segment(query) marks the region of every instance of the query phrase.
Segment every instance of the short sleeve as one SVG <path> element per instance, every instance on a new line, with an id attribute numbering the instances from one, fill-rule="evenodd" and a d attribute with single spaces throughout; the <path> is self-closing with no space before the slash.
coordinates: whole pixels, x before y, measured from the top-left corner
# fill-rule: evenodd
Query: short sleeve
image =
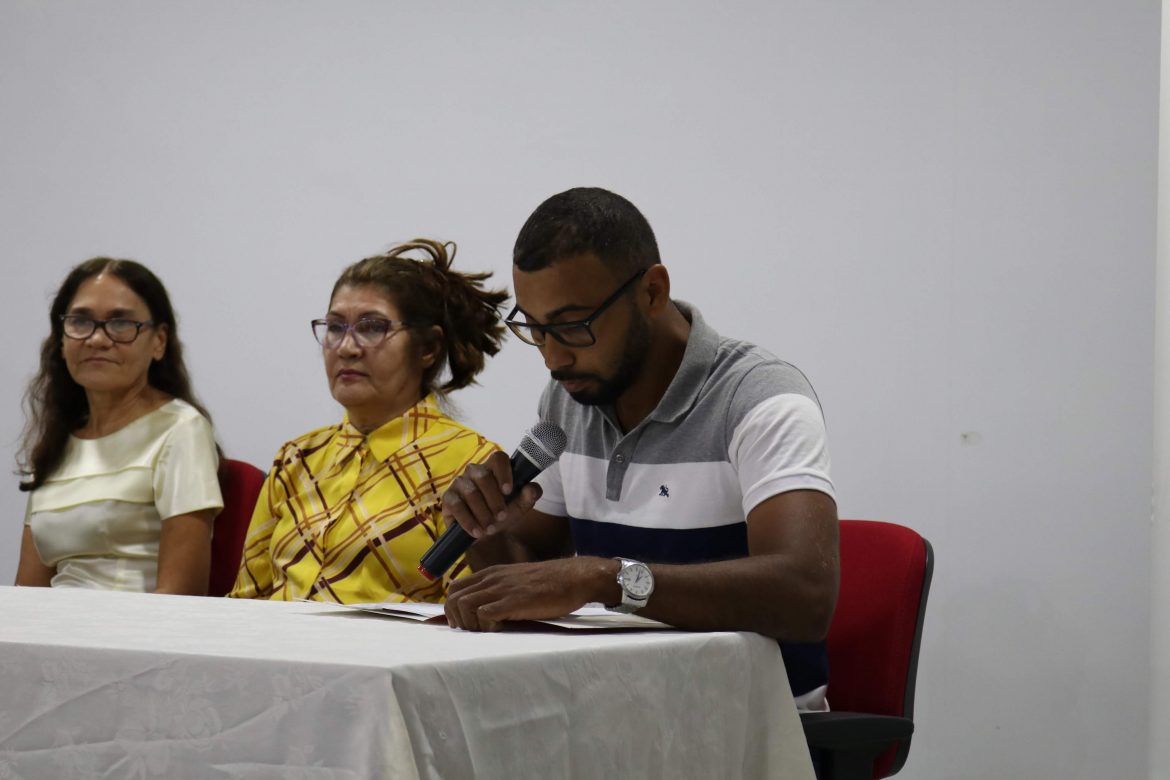
<path id="1" fill-rule="evenodd" d="M 559 461 L 539 474 L 534 481 L 542 488 L 542 495 L 533 508 L 538 511 L 550 515 L 560 517 L 567 517 L 567 509 L 561 475 L 561 465 Z"/>
<path id="2" fill-rule="evenodd" d="M 756 403 L 742 418 L 734 430 L 729 445 L 729 459 L 738 476 L 743 498 L 743 509 L 745 516 L 757 505 L 768 498 L 788 491 L 804 489 L 817 490 L 835 498 L 830 472 L 830 462 L 823 417 L 817 402 L 802 394 L 786 393 L 765 398 Z"/>
<path id="3" fill-rule="evenodd" d="M 153 478 L 155 503 L 160 517 L 164 520 L 176 516 L 211 509 L 222 509 L 223 501 L 218 480 L 218 456 L 212 427 L 206 417 L 193 415 L 179 419 L 167 435 L 155 464 Z"/>

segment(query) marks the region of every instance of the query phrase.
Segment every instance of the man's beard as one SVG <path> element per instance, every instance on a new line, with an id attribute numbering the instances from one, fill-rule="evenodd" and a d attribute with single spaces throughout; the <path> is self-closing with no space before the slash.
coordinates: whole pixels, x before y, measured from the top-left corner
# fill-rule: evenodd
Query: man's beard
<path id="1" fill-rule="evenodd" d="M 630 330 L 625 339 L 625 346 L 616 368 L 611 376 L 607 378 L 594 374 L 576 374 L 553 372 L 551 377 L 556 380 L 589 379 L 597 383 L 596 387 L 569 394 L 575 402 L 585 405 L 593 406 L 612 405 L 634 383 L 645 363 L 649 351 L 650 341 L 649 323 L 635 312 Z"/>

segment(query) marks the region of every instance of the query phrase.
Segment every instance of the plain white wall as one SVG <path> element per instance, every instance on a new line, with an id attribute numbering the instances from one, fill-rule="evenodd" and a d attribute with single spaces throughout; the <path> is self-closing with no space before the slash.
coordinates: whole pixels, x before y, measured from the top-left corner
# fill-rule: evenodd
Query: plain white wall
<path id="1" fill-rule="evenodd" d="M 459 241 L 458 267 L 495 269 L 507 283 L 511 244 L 526 215 L 546 196 L 572 185 L 605 185 L 633 199 L 654 225 L 679 298 L 696 302 L 719 330 L 756 341 L 806 370 L 827 410 L 841 515 L 901 521 L 931 538 L 938 557 L 919 678 L 918 731 L 905 778 L 1143 778 L 1148 767 L 1149 551 L 1159 33 L 1158 2 L 811 2 L 582 4 L 178 3 L 51 4 L 12 0 L 0 5 L 0 232 L 7 355 L 0 368 L 0 432 L 10 463 L 22 422 L 18 404 L 46 328 L 47 299 L 69 266 L 96 253 L 134 257 L 156 268 L 174 295 L 195 378 L 229 453 L 264 466 L 281 441 L 336 418 L 307 322 L 323 312 L 331 282 L 345 264 L 417 234 Z M 536 352 L 512 340 L 483 376 L 483 387 L 456 395 L 467 420 L 508 448 L 531 421 L 544 374 Z M 7 520 L 0 580 L 12 581 L 24 502 L 13 476 L 0 502 Z"/>
<path id="2" fill-rule="evenodd" d="M 1153 780 L 1170 776 L 1170 740 L 1165 739 L 1170 730 L 1170 0 L 1162 0 L 1160 105 L 1156 298 L 1154 428 L 1154 507 L 1151 536 L 1151 627 L 1150 746 L 1149 777 Z"/>

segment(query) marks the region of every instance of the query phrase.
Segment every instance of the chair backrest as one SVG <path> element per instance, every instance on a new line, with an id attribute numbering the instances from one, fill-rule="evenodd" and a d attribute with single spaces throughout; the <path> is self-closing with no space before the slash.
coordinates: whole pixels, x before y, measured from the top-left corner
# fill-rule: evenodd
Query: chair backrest
<path id="1" fill-rule="evenodd" d="M 930 543 L 913 530 L 894 524 L 874 521 L 842 520 L 840 526 L 841 583 L 837 607 L 827 638 L 830 672 L 828 699 L 833 710 L 913 718 L 913 702 L 923 618 L 933 571 L 933 552 Z M 888 750 L 875 762 L 875 779 L 899 771 L 909 751 L 909 738 Z"/>
<path id="2" fill-rule="evenodd" d="M 224 507 L 215 520 L 212 543 L 211 564 L 208 591 L 208 596 L 223 596 L 231 590 L 237 577 L 245 539 L 254 508 L 266 475 L 253 465 L 242 461 L 226 459 L 222 462 L 219 474 Z"/>

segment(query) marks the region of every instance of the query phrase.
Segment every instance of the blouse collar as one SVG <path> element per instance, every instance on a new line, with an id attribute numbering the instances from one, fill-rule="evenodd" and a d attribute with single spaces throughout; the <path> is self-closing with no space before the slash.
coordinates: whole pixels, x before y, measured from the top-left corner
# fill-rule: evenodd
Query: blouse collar
<path id="1" fill-rule="evenodd" d="M 400 416 L 392 419 L 368 434 L 364 434 L 352 425 L 347 414 L 343 419 L 337 440 L 338 444 L 345 450 L 357 450 L 363 442 L 368 445 L 373 455 L 379 460 L 384 461 L 425 434 L 430 427 L 445 416 L 439 407 L 437 397 L 432 393 L 426 396 Z"/>

